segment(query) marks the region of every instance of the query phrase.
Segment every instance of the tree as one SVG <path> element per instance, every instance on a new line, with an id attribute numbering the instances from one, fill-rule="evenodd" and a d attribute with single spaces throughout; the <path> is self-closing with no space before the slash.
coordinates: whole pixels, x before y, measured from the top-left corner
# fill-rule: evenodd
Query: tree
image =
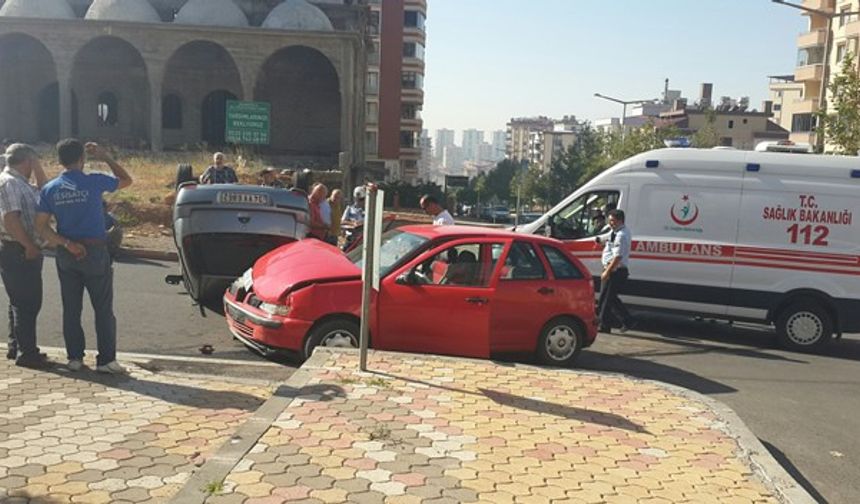
<path id="1" fill-rule="evenodd" d="M 629 130 L 625 135 L 615 132 L 605 134 L 606 151 L 610 166 L 625 159 L 644 152 L 665 147 L 664 140 L 677 137 L 681 134 L 677 127 L 673 126 L 657 128 L 653 121 L 638 128 Z"/>
<path id="2" fill-rule="evenodd" d="M 692 143 L 694 147 L 705 149 L 712 148 L 720 145 L 720 135 L 715 126 L 716 120 L 716 112 L 712 110 L 706 110 L 706 120 L 705 125 L 695 132 L 692 138 Z"/>
<path id="3" fill-rule="evenodd" d="M 586 124 L 577 135 L 576 142 L 554 160 L 550 168 L 548 198 L 550 203 L 554 204 L 572 192 L 582 184 L 594 177 L 608 167 L 608 159 L 605 153 L 605 135 Z"/>
<path id="4" fill-rule="evenodd" d="M 823 132 L 826 141 L 836 147 L 836 152 L 844 155 L 857 156 L 860 149 L 860 78 L 855 67 L 855 59 L 853 54 L 847 53 L 843 60 L 840 73 L 836 75 L 828 87 L 831 94 L 831 110 L 821 110 L 817 115 L 819 123 L 819 130 Z"/>

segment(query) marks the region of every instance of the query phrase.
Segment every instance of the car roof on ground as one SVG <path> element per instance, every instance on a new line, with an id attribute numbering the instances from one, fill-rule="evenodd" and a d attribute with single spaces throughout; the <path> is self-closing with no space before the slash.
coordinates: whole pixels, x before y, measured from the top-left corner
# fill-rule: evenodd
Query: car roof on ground
<path id="1" fill-rule="evenodd" d="M 427 225 L 409 225 L 396 228 L 397 230 L 414 234 L 419 235 L 432 240 L 443 238 L 455 239 L 476 237 L 477 238 L 495 238 L 514 239 L 526 241 L 538 241 L 556 245 L 560 245 L 560 242 L 554 239 L 538 235 L 532 235 L 519 233 L 501 228 L 496 228 L 461 225 L 447 225 L 443 226 Z"/>

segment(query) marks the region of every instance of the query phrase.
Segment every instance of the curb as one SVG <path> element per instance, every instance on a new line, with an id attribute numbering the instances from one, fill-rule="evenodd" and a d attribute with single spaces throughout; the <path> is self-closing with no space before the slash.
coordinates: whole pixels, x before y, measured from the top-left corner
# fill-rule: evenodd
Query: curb
<path id="1" fill-rule="evenodd" d="M 256 444 L 290 403 L 299 395 L 302 388 L 307 384 L 311 377 L 310 373 L 300 367 L 268 400 L 259 407 L 257 411 L 240 426 L 236 431 L 187 481 L 182 488 L 169 502 L 173 504 L 203 504 L 209 496 L 205 491 L 206 485 L 212 482 L 223 482 L 229 473 Z M 325 359 L 323 353 L 316 352 L 305 362 L 311 367 L 318 367 Z"/>

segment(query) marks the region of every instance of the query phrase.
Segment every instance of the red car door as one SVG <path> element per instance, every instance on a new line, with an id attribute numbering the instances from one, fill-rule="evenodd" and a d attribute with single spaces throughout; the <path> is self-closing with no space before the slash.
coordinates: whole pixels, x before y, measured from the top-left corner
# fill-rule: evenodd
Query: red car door
<path id="1" fill-rule="evenodd" d="M 494 352 L 530 352 L 535 350 L 538 338 L 543 327 L 548 321 L 559 313 L 564 313 L 561 299 L 555 289 L 555 282 L 551 278 L 546 264 L 536 248 L 530 241 L 514 241 L 506 254 L 500 273 L 491 313 L 491 347 Z"/>
<path id="2" fill-rule="evenodd" d="M 450 242 L 431 250 L 387 277 L 381 284 L 377 306 L 378 334 L 374 335 L 374 347 L 380 349 L 486 358 L 490 356 L 489 332 L 490 328 L 490 313 L 494 298 L 492 282 L 499 257 L 504 246 L 504 240 L 480 239 L 473 238 Z"/>

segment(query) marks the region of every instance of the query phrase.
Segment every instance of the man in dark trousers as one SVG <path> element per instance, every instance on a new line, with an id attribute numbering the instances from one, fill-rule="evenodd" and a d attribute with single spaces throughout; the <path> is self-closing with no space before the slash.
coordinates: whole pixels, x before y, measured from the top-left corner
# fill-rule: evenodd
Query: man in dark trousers
<path id="1" fill-rule="evenodd" d="M 45 185 L 40 195 L 37 217 L 37 228 L 43 238 L 51 245 L 57 247 L 56 263 L 60 282 L 63 311 L 63 332 L 69 361 L 68 368 L 77 372 L 83 365 L 85 345 L 84 332 L 81 326 L 81 317 L 84 289 L 88 293 L 94 309 L 98 351 L 96 372 L 122 375 L 126 371 L 116 360 L 116 321 L 113 310 L 113 268 L 108 249 L 103 207 L 103 193 L 125 188 L 132 184 L 132 179 L 123 167 L 116 162 L 104 148 L 94 143 L 83 144 L 74 139 L 60 141 L 57 147 L 60 162 L 64 169 L 60 176 Z M 114 175 L 83 172 L 87 155 L 108 165 Z M 51 229 L 50 220 L 52 216 L 57 220 L 57 231 Z"/>
<path id="2" fill-rule="evenodd" d="M 629 276 L 628 264 L 631 249 L 632 237 L 630 231 L 625 225 L 625 215 L 622 210 L 614 209 L 608 212 L 608 222 L 612 232 L 596 238 L 597 243 L 604 243 L 602 262 L 604 269 L 601 275 L 601 288 L 598 306 L 598 314 L 600 322 L 600 330 L 604 332 L 610 332 L 614 318 L 621 324 L 618 332 L 623 333 L 632 328 L 636 323 L 618 296 L 622 290 Z"/>
<path id="3" fill-rule="evenodd" d="M 43 259 L 37 236 L 35 224 L 38 189 L 45 185 L 47 180 L 36 152 L 31 146 L 23 144 L 12 144 L 5 151 L 5 167 L 0 175 L 0 274 L 9 299 L 9 322 L 10 332 L 7 358 L 16 360 L 16 365 L 38 369 L 48 365 L 47 359 L 38 349 L 36 335 L 36 322 L 42 303 L 42 271 Z M 30 184 L 31 176 L 36 181 L 36 187 Z"/>

